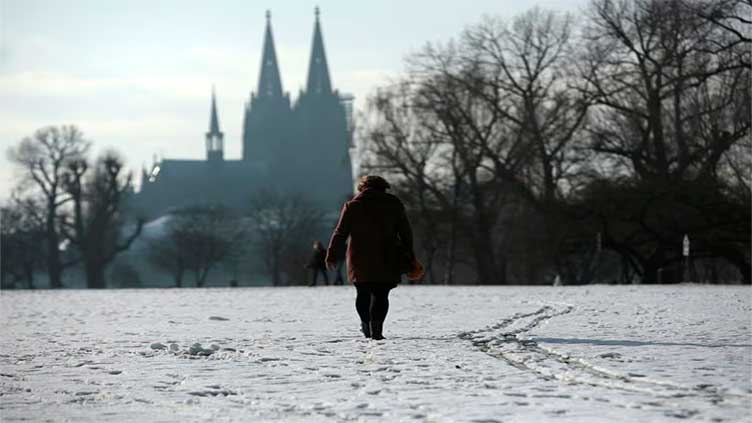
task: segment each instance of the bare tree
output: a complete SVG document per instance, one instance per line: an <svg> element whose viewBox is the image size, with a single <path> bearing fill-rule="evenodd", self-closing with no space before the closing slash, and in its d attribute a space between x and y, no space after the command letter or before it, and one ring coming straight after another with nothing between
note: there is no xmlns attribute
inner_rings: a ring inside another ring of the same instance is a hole
<svg viewBox="0 0 752 423"><path fill-rule="evenodd" d="M592 147L602 161L610 164L605 170L604 177L631 179L612 184L613 192L607 195L631 199L629 211L600 208L596 212L604 224L604 245L625 255L645 282L657 281L660 268L673 265L681 258L680 239L689 232L706 253L722 257L737 265L745 280L750 280L749 257L749 196L728 197L730 176L739 175L740 165L729 156L750 135L750 40L736 26L747 21L742 10L749 10L749 3L732 1L645 0L625 1L598 0L592 3L590 19L585 31L588 39L582 76L586 84L584 89L597 102L591 113ZM595 190L606 195L602 184ZM743 186L744 178L735 178Z"/></svg>
<svg viewBox="0 0 752 423"><path fill-rule="evenodd" d="M425 258L429 283L437 283L434 263L439 257L441 245L447 245L448 257L443 283L452 283L456 233L456 213L451 213L459 196L450 197L453 191L446 192L448 185L459 188L459 183L447 183L447 177L437 175L430 165L439 162L442 156L441 147L443 140L432 136L419 110L413 107L416 86L407 79L381 90L370 99L367 113L364 117L360 139L363 144L364 158L361 166L364 173L376 172L387 176L392 182L393 188L406 202L407 211L414 223L414 231L420 235L415 238L423 250L421 256ZM450 231L446 244L440 231L443 227L440 210L448 211L455 218L449 223ZM455 177L458 171L455 165L453 169Z"/></svg>
<svg viewBox="0 0 752 423"><path fill-rule="evenodd" d="M741 43L721 27L703 18L702 14L734 13L734 9L716 10L721 6L730 7L731 3L644 0L620 2L602 0L593 3L588 34L588 70L582 74L587 82L587 89L597 102L596 123L593 127L594 149L600 153L613 157L642 179L687 179L714 176L723 155L733 145L748 134L750 126L750 93L749 66L741 59L749 57L749 43Z"/></svg>
<svg viewBox="0 0 752 423"><path fill-rule="evenodd" d="M63 187L63 176L69 163L84 158L90 146L90 142L84 139L82 133L74 126L65 126L57 127L51 126L37 130L34 135L23 139L17 147L9 149L8 154L10 160L22 168L24 178L21 188L39 192L44 199L42 206L45 226L45 244L46 266L51 288L62 288L62 275L65 267L72 265L75 262L63 260L59 247L63 238L60 232L59 223L64 205L72 200Z"/></svg>
<svg viewBox="0 0 752 423"><path fill-rule="evenodd" d="M255 235L255 247L267 271L270 275L274 286L281 285L283 273L287 276L288 282L304 275L304 270L310 250L311 241L321 232L323 213L315 207L300 194L288 194L272 191L260 191L252 197L247 215L250 219Z"/></svg>
<svg viewBox="0 0 752 423"><path fill-rule="evenodd" d="M591 98L582 92L575 72L577 63L573 58L580 47L579 39L575 35L571 16L534 8L514 18L509 25L500 20L489 19L467 30L464 37L469 48L464 49L467 68L478 70L465 73L470 77L457 79L477 96L485 100L508 129L507 149L503 143L480 144L486 153L485 158L490 164L489 169L501 183L511 185L540 216L545 241L541 247L547 261L556 273L563 273L564 246L570 226L563 206L566 193L581 182L581 175L588 169L584 149L584 128Z"/></svg>
<svg viewBox="0 0 752 423"><path fill-rule="evenodd" d="M749 49L736 49L740 45L749 45L752 41L752 37L750 37L749 28L752 23L752 1L748 0L717 0L713 1L697 1L693 2L685 1L683 6L692 9L694 13L701 18L706 20L714 26L723 31L727 32L726 43L714 46L719 49L726 51L734 49L738 56L739 63L743 66L748 68L752 66L750 59Z"/></svg>
<svg viewBox="0 0 752 423"><path fill-rule="evenodd" d="M225 208L217 206L197 206L176 211L171 214L166 235L150 243L149 260L155 267L173 273L176 287L182 287L184 272L188 271L193 273L195 285L202 288L206 283L209 272L242 247L243 242L247 239L248 231L242 220Z"/></svg>
<svg viewBox="0 0 752 423"><path fill-rule="evenodd" d="M516 182L528 192L527 197L534 204L543 209L551 208L562 196L562 189L570 187L581 160L574 160L574 154L582 145L582 131L591 99L580 91L575 71L577 63L572 57L580 46L574 35L572 16L534 8L514 18L509 25L497 19L489 19L467 30L464 37L469 48L464 49L467 66L478 70L458 80L487 102L489 108L495 109L498 114L519 138L504 156L487 145L482 145L493 162L494 172L512 182ZM521 161L525 165L521 169L514 165Z"/></svg>
<svg viewBox="0 0 752 423"><path fill-rule="evenodd" d="M94 168L90 170L87 161L83 159L69 161L64 175L65 189L72 199L73 212L72 219L64 219L62 227L65 236L80 253L83 260L88 288L106 288L105 271L116 255L128 249L141 232L143 221L139 220L128 236L122 236L125 220L123 213L127 196L132 190L132 173L124 174L123 160L113 151L106 153L95 162Z"/></svg>
<svg viewBox="0 0 752 423"><path fill-rule="evenodd" d="M0 260L1 286L5 288L17 288L19 282L24 282L25 288L34 289L34 273L38 270L44 268L44 252L40 247L44 248L45 232L44 219L38 215L39 206L35 203L33 198L19 198L14 196L6 206L0 208L0 252L3 256Z"/></svg>
<svg viewBox="0 0 752 423"><path fill-rule="evenodd" d="M478 281L485 283L505 283L507 276L507 255L510 245L508 219L520 210L519 202L527 202L544 216L544 230L553 245L559 228L559 207L564 191L572 186L583 162L575 147L583 145L582 131L589 103L572 78L574 64L569 58L573 49L570 18L535 9L513 20L511 27L498 20L489 19L468 29L456 43L429 46L409 58L410 75L392 88L379 92L372 103L375 116L366 119L366 139L372 153L370 168L386 170L396 176L408 198L408 209L416 210L425 225L431 278L433 258L437 251L432 245L448 245L444 281L452 281L460 237L465 239L475 260ZM435 242L437 236L446 236L447 242ZM552 248L548 258L554 258L556 249Z"/></svg>
<svg viewBox="0 0 752 423"><path fill-rule="evenodd" d="M149 242L147 259L152 266L157 269L172 274L175 287L180 288L183 286L183 280L187 265L187 253L184 248L179 248L184 245L181 240L182 236L180 230L171 225L171 227L165 235Z"/></svg>

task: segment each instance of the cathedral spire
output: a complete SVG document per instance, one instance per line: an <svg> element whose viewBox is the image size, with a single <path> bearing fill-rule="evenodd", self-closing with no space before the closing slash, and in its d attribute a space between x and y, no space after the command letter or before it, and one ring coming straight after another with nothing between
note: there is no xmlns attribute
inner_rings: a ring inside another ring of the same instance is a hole
<svg viewBox="0 0 752 423"><path fill-rule="evenodd" d="M315 21L311 55L309 65L307 85L306 89L308 93L321 93L326 94L331 93L331 84L321 31L319 19L320 12L318 6L315 9Z"/></svg>
<svg viewBox="0 0 752 423"><path fill-rule="evenodd" d="M209 130L208 134L217 135L222 134L219 128L219 123L216 104L215 91L214 86L212 86L212 96L211 109Z"/></svg>
<svg viewBox="0 0 752 423"><path fill-rule="evenodd" d="M257 96L262 97L282 97L282 85L276 55L271 26L271 12L267 9L266 16L266 27L262 57L261 68L257 92Z"/></svg>
<svg viewBox="0 0 752 423"><path fill-rule="evenodd" d="M207 155L207 160L212 161L223 161L223 153L224 135L219 128L219 122L216 104L216 99L214 87L212 87L212 94L210 118L209 131L205 134Z"/></svg>

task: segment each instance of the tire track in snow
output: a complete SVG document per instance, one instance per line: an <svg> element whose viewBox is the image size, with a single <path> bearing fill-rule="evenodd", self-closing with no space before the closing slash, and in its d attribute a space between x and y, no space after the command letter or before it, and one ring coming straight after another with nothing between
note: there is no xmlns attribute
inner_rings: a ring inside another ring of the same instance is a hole
<svg viewBox="0 0 752 423"><path fill-rule="evenodd" d="M459 338L468 341L485 353L523 371L531 372L546 381L558 380L564 382L585 385L612 390L646 394L659 400L643 403L649 406L670 408L666 415L681 418L692 417L700 412L692 405L699 400L715 405L726 402L748 402L751 396L728 393L725 389L708 385L686 386L670 382L626 375L598 367L580 358L570 356L542 346L533 340L524 338L526 334L544 322L553 318L571 313L575 308L570 305L545 305L532 312L517 313L494 324L481 329L458 334Z"/></svg>

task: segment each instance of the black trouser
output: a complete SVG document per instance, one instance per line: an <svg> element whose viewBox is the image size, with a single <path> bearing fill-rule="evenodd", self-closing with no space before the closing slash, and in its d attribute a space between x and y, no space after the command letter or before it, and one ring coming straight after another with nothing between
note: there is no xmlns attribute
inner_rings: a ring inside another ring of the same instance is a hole
<svg viewBox="0 0 752 423"><path fill-rule="evenodd" d="M357 291L356 304L356 309L360 317L362 322L367 323L372 321L381 323L385 320L389 306L388 296L390 291L394 286L387 285L383 286L365 285L354 283Z"/></svg>
<svg viewBox="0 0 752 423"><path fill-rule="evenodd" d="M319 271L323 276L326 284L327 286L329 283L328 275L327 271L325 267L314 267L313 270L313 276L312 281L310 284L311 287L317 283Z"/></svg>

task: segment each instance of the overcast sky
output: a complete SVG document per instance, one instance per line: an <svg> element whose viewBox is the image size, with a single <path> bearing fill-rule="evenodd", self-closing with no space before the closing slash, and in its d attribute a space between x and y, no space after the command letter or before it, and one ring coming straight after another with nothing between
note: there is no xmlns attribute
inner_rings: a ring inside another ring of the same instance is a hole
<svg viewBox="0 0 752 423"><path fill-rule="evenodd" d="M579 13L587 0L475 0L455 1L433 0L383 0L368 2L347 0L225 1L109 0L0 0L0 200L6 200L17 173L7 160L6 149L45 125L76 124L95 145L97 152L112 146L122 152L132 170L151 163L153 155L169 158L205 158L203 134L208 130L211 84L216 88L221 129L225 132L226 159L240 158L243 105L257 84L266 9L270 9L283 86L294 98L304 84L310 51L315 5L320 6L323 35L334 88L355 95L357 108L376 86L401 72L405 55L430 41L447 41L486 14L509 18L535 5L550 9Z"/></svg>

